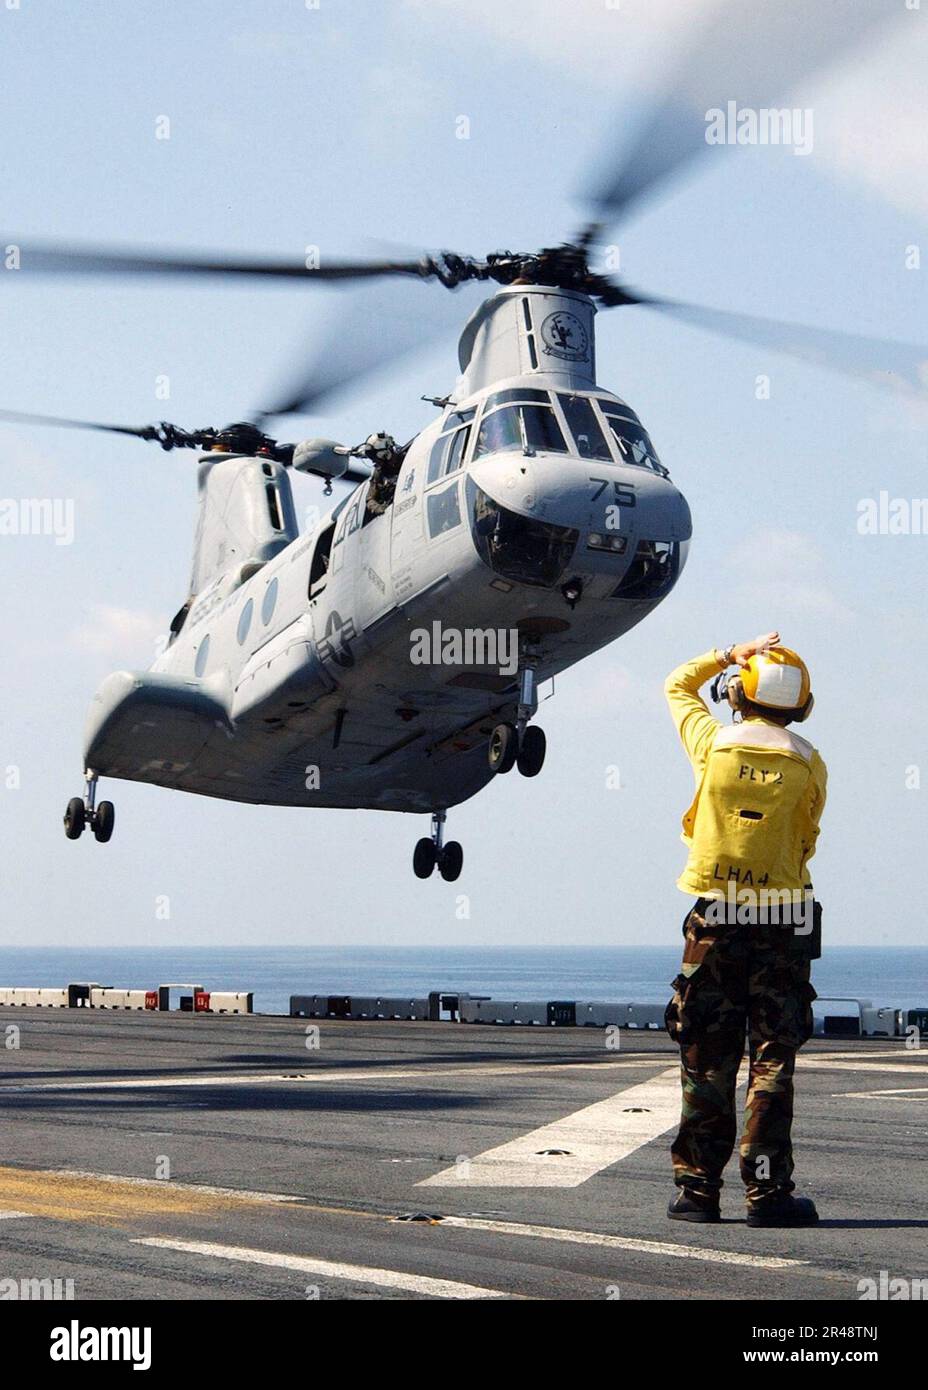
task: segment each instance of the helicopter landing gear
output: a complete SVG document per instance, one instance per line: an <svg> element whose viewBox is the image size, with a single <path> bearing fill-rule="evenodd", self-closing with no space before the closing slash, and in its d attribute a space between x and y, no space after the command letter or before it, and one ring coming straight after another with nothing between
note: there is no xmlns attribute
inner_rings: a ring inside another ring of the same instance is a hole
<svg viewBox="0 0 928 1390"><path fill-rule="evenodd" d="M89 825L96 840L101 843L108 842L112 836L115 822L115 811L112 801L103 801L96 805L96 795L97 775L88 769L86 776L85 796L70 798L63 817L66 837L73 840L79 839L85 828Z"/></svg>
<svg viewBox="0 0 928 1390"><path fill-rule="evenodd" d="M463 849L457 841L443 842L443 834L446 812L440 811L432 814L431 837L425 837L419 840L414 849L413 866L416 876L423 879L430 877L437 865L442 878L449 882L457 880L461 872L463 864Z"/></svg>
<svg viewBox="0 0 928 1390"><path fill-rule="evenodd" d="M546 740L543 730L536 726L529 726L529 721L537 711L537 689L534 657L528 657L520 674L519 701L515 723L509 722L500 723L492 730L488 750L488 762L493 773L508 773L515 765L523 776L534 777L542 770L546 751Z"/></svg>

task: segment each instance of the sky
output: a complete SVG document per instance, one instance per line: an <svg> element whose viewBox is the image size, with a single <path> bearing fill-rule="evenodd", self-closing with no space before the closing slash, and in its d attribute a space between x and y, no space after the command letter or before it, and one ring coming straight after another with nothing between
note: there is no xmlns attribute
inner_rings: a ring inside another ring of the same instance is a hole
<svg viewBox="0 0 928 1390"><path fill-rule="evenodd" d="M507 775L449 814L449 835L464 843L465 869L458 883L413 878L410 854L427 818L372 812L253 808L122 782L101 785L118 809L113 842L66 841L60 821L67 798L80 793L82 724L94 689L111 670L145 668L186 592L195 514L194 457L115 437L0 426L0 499L53 498L74 505L73 543L45 535L0 536L4 658L0 695L3 945L655 945L676 943L686 901L674 884L686 856L678 834L693 782L661 697L666 672L695 654L775 628L810 664L817 710L804 729L828 762L831 785L814 872L828 943L921 945L927 784L926 534L860 534L866 499L926 497L928 397L853 379L631 308L598 317L598 381L634 405L694 514L690 561L673 594L635 631L560 677L537 717L548 735L548 762L537 780ZM309 244L332 256L392 248L531 249L566 238L584 222L589 171L627 148L647 103L672 81L673 61L707 11L697 0L383 0L199 0L195 2L0 0L0 241L35 238L301 257ZM622 274L633 286L730 310L913 342L927 342L928 188L924 157L928 5L857 0L890 12L868 41L780 99L814 116L814 147L805 155L776 144L712 147L617 230ZM0 277L0 408L138 424L166 418L188 427L224 423L261 404L344 324L365 323L371 300L306 286L32 278L6 270ZM290 430L354 441L381 427L406 438L433 418L420 396L447 393L457 375L454 336L429 340L422 348ZM458 304L438 287L414 286L425 324L456 319ZM733 50L720 98L746 102ZM317 484L296 479L298 511L318 501Z"/></svg>

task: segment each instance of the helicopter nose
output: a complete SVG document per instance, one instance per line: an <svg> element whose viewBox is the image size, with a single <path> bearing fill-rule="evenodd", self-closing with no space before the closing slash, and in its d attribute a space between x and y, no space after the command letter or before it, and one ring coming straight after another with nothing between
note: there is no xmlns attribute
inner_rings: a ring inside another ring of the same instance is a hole
<svg viewBox="0 0 928 1390"><path fill-rule="evenodd" d="M473 482L498 505L539 523L577 533L572 566L594 573L615 570L618 558L633 556L640 544L675 543L682 562L692 530L690 510L683 494L665 474L644 466L625 466L602 460L569 458L555 454L524 455L515 453L479 460L472 468Z"/></svg>

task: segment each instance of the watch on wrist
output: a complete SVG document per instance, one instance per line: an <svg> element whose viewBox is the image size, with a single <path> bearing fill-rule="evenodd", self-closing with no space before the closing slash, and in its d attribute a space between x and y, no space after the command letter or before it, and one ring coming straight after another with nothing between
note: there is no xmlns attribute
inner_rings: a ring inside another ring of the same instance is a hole
<svg viewBox="0 0 928 1390"><path fill-rule="evenodd" d="M721 651L717 650L718 658L722 666L726 668L732 663L732 655L735 644L731 644Z"/></svg>

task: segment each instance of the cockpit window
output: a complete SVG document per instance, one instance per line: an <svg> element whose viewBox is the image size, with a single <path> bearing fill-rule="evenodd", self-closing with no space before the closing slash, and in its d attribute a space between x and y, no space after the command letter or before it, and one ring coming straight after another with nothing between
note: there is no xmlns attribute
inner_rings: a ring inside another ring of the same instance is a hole
<svg viewBox="0 0 928 1390"><path fill-rule="evenodd" d="M474 458L495 452L518 451L528 454L540 451L567 453L568 448L551 406L525 404L505 406L483 416L475 449Z"/></svg>
<svg viewBox="0 0 928 1390"><path fill-rule="evenodd" d="M446 432L451 429L456 428L472 421L476 413L476 407L471 407L461 410L451 407L448 412L442 423L442 431Z"/></svg>
<svg viewBox="0 0 928 1390"><path fill-rule="evenodd" d="M612 592L611 597L638 601L655 601L664 597L673 586L679 574L681 554L679 542L641 540L626 572L616 589Z"/></svg>
<svg viewBox="0 0 928 1390"><path fill-rule="evenodd" d="M612 462L612 454L589 398L584 396L574 396L560 393L558 397L574 441L576 451L581 458Z"/></svg>
<svg viewBox="0 0 928 1390"><path fill-rule="evenodd" d="M526 387L509 388L492 394L484 400L484 412L488 411L498 406L518 401L538 403L549 403L549 393L545 390Z"/></svg>
<svg viewBox="0 0 928 1390"><path fill-rule="evenodd" d="M623 462L631 465L646 467L664 476L668 476L667 471L660 462L649 436L640 423L615 413L614 407L610 409L610 404L604 402L603 407L606 418L618 446Z"/></svg>
<svg viewBox="0 0 928 1390"><path fill-rule="evenodd" d="M516 582L551 588L562 576L573 554L579 535L577 529L555 526L527 518L500 506L471 480L467 480L467 492L473 537L479 554L484 562L498 574Z"/></svg>

